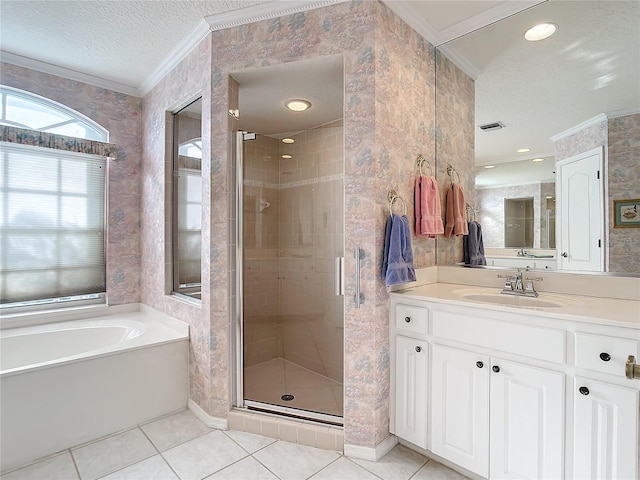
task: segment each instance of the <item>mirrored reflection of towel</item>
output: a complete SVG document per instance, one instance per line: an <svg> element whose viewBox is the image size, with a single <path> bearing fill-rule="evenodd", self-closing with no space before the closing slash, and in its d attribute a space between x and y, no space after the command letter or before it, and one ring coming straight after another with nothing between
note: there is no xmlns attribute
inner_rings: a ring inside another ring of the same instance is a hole
<svg viewBox="0 0 640 480"><path fill-rule="evenodd" d="M460 185L455 183L447 190L446 197L446 222L444 236L448 237L468 234L468 228L466 219L466 215L464 191Z"/></svg>
<svg viewBox="0 0 640 480"><path fill-rule="evenodd" d="M431 238L444 233L444 226L442 221L439 190L436 179L432 176L420 176L416 179L414 191L415 229L416 235Z"/></svg>
<svg viewBox="0 0 640 480"><path fill-rule="evenodd" d="M408 218L404 216L393 214L388 217L386 228L382 268L382 275L385 279L387 287L388 286L415 281L415 271L413 265L413 255L411 245L411 236Z"/></svg>
<svg viewBox="0 0 640 480"><path fill-rule="evenodd" d="M476 220L468 223L468 229L469 233L463 237L464 257L464 261L465 265L487 265L484 249L481 226Z"/></svg>

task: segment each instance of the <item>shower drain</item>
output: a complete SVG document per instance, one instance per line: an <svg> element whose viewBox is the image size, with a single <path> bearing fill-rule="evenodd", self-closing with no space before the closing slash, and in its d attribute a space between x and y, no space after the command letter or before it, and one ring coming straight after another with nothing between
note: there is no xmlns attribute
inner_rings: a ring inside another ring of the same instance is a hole
<svg viewBox="0 0 640 480"><path fill-rule="evenodd" d="M285 394L281 396L281 399L284 401L292 401L294 399L294 395L289 394Z"/></svg>

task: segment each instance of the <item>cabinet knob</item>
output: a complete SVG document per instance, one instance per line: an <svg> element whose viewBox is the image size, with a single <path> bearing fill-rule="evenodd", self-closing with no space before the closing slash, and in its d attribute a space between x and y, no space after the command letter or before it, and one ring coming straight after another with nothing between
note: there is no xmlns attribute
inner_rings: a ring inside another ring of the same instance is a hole
<svg viewBox="0 0 640 480"><path fill-rule="evenodd" d="M415 349L416 352L420 353L422 350L423 349L419 346L416 346Z"/></svg>
<svg viewBox="0 0 640 480"><path fill-rule="evenodd" d="M411 321L411 317L407 316L404 318L405 322L409 323Z"/></svg>
<svg viewBox="0 0 640 480"><path fill-rule="evenodd" d="M500 367L496 365L495 364L492 368L493 372L498 373L500 372Z"/></svg>
<svg viewBox="0 0 640 480"><path fill-rule="evenodd" d="M611 355L605 352L601 352L599 356L601 360L607 362L611 360Z"/></svg>
<svg viewBox="0 0 640 480"><path fill-rule="evenodd" d="M566 252L562 252L561 256L564 258L567 258L568 257L568 253Z"/></svg>
<svg viewBox="0 0 640 480"><path fill-rule="evenodd" d="M482 361L478 361L477 360L476 365L478 368L483 368L484 365Z"/></svg>
<svg viewBox="0 0 640 480"><path fill-rule="evenodd" d="M583 395L589 395L590 392L588 388L584 386L583 386L579 388L579 392Z"/></svg>

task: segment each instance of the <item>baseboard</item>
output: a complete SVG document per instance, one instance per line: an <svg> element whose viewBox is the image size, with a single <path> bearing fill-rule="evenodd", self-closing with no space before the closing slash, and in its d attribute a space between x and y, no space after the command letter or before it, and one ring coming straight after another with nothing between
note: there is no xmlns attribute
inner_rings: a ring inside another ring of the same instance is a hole
<svg viewBox="0 0 640 480"><path fill-rule="evenodd" d="M214 417L209 415L196 403L192 399L188 399L188 409L200 420L208 427L220 430L228 430L228 420L224 418Z"/></svg>
<svg viewBox="0 0 640 480"><path fill-rule="evenodd" d="M374 447L365 447L356 445L344 444L344 455L348 457L365 460L373 461L377 461L392 450L398 442L398 438L393 434Z"/></svg>

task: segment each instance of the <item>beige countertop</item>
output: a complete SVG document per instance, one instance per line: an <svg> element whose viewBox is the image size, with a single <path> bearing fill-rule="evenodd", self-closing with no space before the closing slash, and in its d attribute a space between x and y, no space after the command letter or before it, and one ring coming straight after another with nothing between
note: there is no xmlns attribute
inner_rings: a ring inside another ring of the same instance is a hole
<svg viewBox="0 0 640 480"><path fill-rule="evenodd" d="M444 283L434 283L395 292L390 295L420 300L464 306L474 306L489 310L507 312L526 310L535 315L551 318L630 328L640 330L640 300L626 300L610 298L598 298L589 296L547 293L543 292L536 298L500 295L501 288L463 285Z"/></svg>

